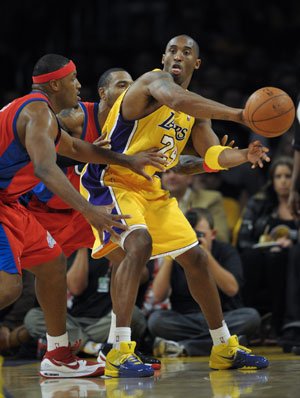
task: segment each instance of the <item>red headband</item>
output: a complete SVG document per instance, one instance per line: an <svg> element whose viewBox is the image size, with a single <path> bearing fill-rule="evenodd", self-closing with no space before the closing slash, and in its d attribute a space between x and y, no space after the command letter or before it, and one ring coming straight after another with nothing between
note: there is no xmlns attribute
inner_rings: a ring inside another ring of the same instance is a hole
<svg viewBox="0 0 300 398"><path fill-rule="evenodd" d="M32 76L33 82L34 83L44 83L48 82L53 79L58 79L62 78L66 76L75 70L76 68L75 64L70 60L68 64L67 64L63 67L55 71L48 73L36 76Z"/></svg>

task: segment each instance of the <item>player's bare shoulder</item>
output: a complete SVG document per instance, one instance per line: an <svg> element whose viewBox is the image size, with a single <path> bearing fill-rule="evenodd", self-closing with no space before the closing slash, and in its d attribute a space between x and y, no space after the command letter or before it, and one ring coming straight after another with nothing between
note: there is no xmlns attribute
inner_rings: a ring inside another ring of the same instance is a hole
<svg viewBox="0 0 300 398"><path fill-rule="evenodd" d="M84 113L80 105L75 108L63 109L57 116L58 119L61 126L62 127L67 131L69 131L73 133L76 135L78 129L78 133L81 133L81 129L84 123Z"/></svg>
<svg viewBox="0 0 300 398"><path fill-rule="evenodd" d="M122 105L122 114L125 119L130 120L139 119L154 111L162 105L155 99L151 93L150 87L154 84L160 85L164 84L164 81L173 81L172 76L167 72L159 70L153 70L142 75L131 85L124 97Z"/></svg>

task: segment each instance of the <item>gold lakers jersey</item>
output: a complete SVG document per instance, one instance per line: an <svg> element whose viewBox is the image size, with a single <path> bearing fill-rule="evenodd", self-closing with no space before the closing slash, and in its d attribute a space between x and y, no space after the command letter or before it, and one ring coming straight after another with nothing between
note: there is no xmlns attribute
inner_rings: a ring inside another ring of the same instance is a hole
<svg viewBox="0 0 300 398"><path fill-rule="evenodd" d="M179 156L186 144L194 124L194 118L184 113L173 110L166 106L162 106L158 109L142 119L131 121L127 121L123 119L120 109L125 94L125 91L117 100L111 110L104 125L103 130L106 134L106 139L111 139L111 149L117 152L132 155L151 148L157 147L161 153L165 154L167 158L167 163L166 168L173 168L178 162ZM123 175L134 174L128 169L114 165L109 167L110 172ZM149 175L153 175L158 170L151 166L147 166L145 170ZM142 183L146 182L144 178L135 174L135 180L139 179Z"/></svg>

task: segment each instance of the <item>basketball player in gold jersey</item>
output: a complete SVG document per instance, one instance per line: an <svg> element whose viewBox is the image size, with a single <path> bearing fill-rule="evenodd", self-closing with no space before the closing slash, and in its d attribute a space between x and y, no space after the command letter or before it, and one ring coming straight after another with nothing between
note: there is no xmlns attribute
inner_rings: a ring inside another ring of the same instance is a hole
<svg viewBox="0 0 300 398"><path fill-rule="evenodd" d="M231 336L222 316L220 302L215 282L209 270L206 256L199 245L195 233L179 208L175 199L170 199L168 192L161 189L160 179L154 175L157 170L150 166L146 171L153 176L153 182L148 181L123 167L87 164L81 175L81 193L93 204L104 205L114 202L113 214L131 214L132 218L123 221L130 229L126 232L113 228L120 235L118 240L105 231L101 236L95 231L95 243L93 249L93 257L106 256L115 264L111 290L114 312L116 316L115 345L107 355L105 372L107 376L119 377L150 376L154 374L134 354L135 343L131 341L130 321L142 270L149 258L171 255L184 268L192 296L199 303L208 323L214 344L210 359L210 367L217 369L242 368L260 369L268 366L267 359L250 354L249 350L239 345L237 336ZM210 119L229 120L246 124L243 118L243 110L232 108L187 91L193 73L200 65L198 44L190 36L183 35L170 39L162 59L163 70L154 70L143 75L129 87L127 91L118 98L110 112L103 129L107 134L106 138L110 140L112 150L127 154L131 154L153 147L158 147L168 160L167 168L174 167L191 133L194 148L204 159L205 171L222 170L248 162L263 167L263 160L269 161L266 148L262 147L258 141L250 144L248 149L239 150L222 146L212 129Z"/></svg>

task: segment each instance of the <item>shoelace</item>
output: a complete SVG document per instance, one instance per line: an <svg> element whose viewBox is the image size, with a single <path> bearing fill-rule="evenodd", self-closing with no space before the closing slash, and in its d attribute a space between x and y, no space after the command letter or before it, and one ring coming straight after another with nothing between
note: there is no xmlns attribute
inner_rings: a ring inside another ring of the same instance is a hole
<svg viewBox="0 0 300 398"><path fill-rule="evenodd" d="M138 357L130 353L123 355L121 361L120 359L120 364L122 364L127 360L132 363L132 364L137 365L142 363Z"/></svg>
<svg viewBox="0 0 300 398"><path fill-rule="evenodd" d="M241 345L236 345L238 346L233 347L229 350L230 354L234 354L238 349L245 352L249 354L251 353L251 349L248 349L248 348ZM250 354L253 355L255 354Z"/></svg>
<svg viewBox="0 0 300 398"><path fill-rule="evenodd" d="M82 339L81 341L81 338L78 342L77 340L71 347L70 341L68 346L70 354L68 358L65 358L71 362L77 361L81 359L73 353L80 347Z"/></svg>

